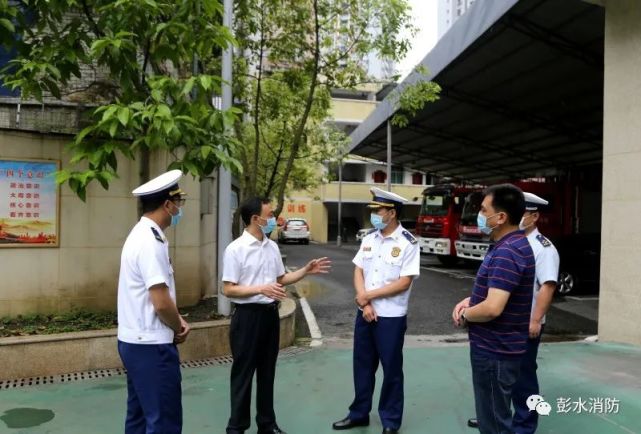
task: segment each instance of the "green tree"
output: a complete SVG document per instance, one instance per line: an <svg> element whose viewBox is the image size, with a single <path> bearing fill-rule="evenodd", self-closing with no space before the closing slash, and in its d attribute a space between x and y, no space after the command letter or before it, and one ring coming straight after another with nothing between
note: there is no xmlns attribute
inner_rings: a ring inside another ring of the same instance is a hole
<svg viewBox="0 0 641 434"><path fill-rule="evenodd" d="M366 74L364 59L369 53L375 53L382 59L397 61L404 56L408 48L408 41L400 35L411 29L409 7L406 0L238 0L236 35L243 58L236 62L235 76L239 79L236 84L235 95L244 102L247 115L243 125L236 130L243 144L238 155L246 169L242 181L244 195L261 194L275 195L277 200L276 215L282 211L285 194L289 189L303 188L319 181L314 166L315 160L310 160L305 156L336 157L344 151L345 138L328 129L331 90L335 88L349 89L371 81ZM269 159L270 164L261 164Z"/></svg>
<svg viewBox="0 0 641 434"><path fill-rule="evenodd" d="M421 65L414 68L415 78L412 83L409 83L395 90L391 97L395 108L395 113L390 120L392 125L403 128L409 124L410 118L414 117L427 104L438 100L441 88L438 84L427 79L429 72L427 68Z"/></svg>
<svg viewBox="0 0 641 434"><path fill-rule="evenodd" d="M58 183L66 182L84 201L88 184L96 179L105 189L117 174L117 155L140 160L144 179L148 175L149 153L156 150L167 150L176 158L171 166L198 176L209 174L221 164L239 173L243 169L235 157L236 141L228 134L239 110L221 111L212 106L212 94L220 94L219 56L222 48L233 42L230 32L222 26L222 8L220 0L25 0L10 3L6 0L0 0L0 43L16 52L16 56L3 71L0 77L6 85L20 89L22 98L42 100L48 93L57 98L67 98L70 85L83 78L83 71L91 66L104 73L104 79L90 83L100 94L98 107L90 114L90 124L76 135L69 148L75 168L58 173Z"/></svg>

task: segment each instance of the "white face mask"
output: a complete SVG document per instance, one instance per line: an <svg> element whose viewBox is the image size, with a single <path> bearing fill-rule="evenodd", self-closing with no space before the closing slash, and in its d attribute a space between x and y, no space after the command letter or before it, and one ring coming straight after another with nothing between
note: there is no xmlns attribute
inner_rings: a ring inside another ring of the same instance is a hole
<svg viewBox="0 0 641 434"><path fill-rule="evenodd" d="M531 223L526 225L525 222L526 216L523 216L519 224L519 229L522 230L526 230L534 224L533 222ZM531 217L531 215L530 215L526 217Z"/></svg>

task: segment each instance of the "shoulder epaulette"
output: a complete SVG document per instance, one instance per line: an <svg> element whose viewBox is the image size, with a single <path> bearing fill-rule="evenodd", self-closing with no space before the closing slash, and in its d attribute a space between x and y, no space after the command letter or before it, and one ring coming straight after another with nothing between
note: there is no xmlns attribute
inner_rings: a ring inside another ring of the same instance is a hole
<svg viewBox="0 0 641 434"><path fill-rule="evenodd" d="M161 242L162 243L164 243L164 241L160 234L159 233L156 229L157 228L151 227L151 230L154 235L155 239Z"/></svg>
<svg viewBox="0 0 641 434"><path fill-rule="evenodd" d="M545 247L548 247L552 245L551 243L546 237L541 234L540 234L536 236L537 240Z"/></svg>
<svg viewBox="0 0 641 434"><path fill-rule="evenodd" d="M412 244L416 244L417 242L416 238L406 230L402 231L403 236Z"/></svg>

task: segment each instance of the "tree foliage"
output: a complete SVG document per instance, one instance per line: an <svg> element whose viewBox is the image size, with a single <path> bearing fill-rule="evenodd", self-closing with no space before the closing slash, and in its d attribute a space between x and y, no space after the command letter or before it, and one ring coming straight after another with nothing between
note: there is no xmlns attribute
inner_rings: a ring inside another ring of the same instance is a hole
<svg viewBox="0 0 641 434"><path fill-rule="evenodd" d="M395 90L392 96L396 111L390 121L395 126L403 128L407 126L412 118L427 104L438 101L441 88L438 84L427 79L429 72L424 66L420 65L414 69L415 77L413 82Z"/></svg>
<svg viewBox="0 0 641 434"><path fill-rule="evenodd" d="M242 180L244 196L256 194L275 196L277 200L276 215L281 212L286 191L312 186L318 182L317 159L337 158L345 149L345 137L330 128L330 94L332 89L354 89L360 84L373 81L367 75L365 58L373 52L381 59L396 61L404 56L408 48L408 41L403 36L411 29L409 7L406 0L240 0L237 5L236 36L243 57L236 62L235 70L236 84L235 94L244 104L243 108L247 114L242 125L237 128L239 138L243 144L238 155L246 169Z"/></svg>
<svg viewBox="0 0 641 434"><path fill-rule="evenodd" d="M88 82L87 71L100 71L99 78L87 84L102 90L97 106L91 115L89 125L77 134L69 147L75 166L58 174L58 182L66 182L84 201L87 186L96 179L105 189L117 174L117 155L128 159L145 158L151 151L162 150L170 152L175 159L171 166L198 176L207 175L221 164L239 173L242 169L234 155L238 143L228 134L239 112L236 108L224 113L212 106L212 95L220 93L221 83L218 60L222 48L233 42L231 34L222 24L222 6L220 0L24 0L17 2L0 1L0 43L16 52L16 56L3 71L1 78L7 86L21 89L21 99L68 98L74 84ZM192 72L194 59L198 59L196 73Z"/></svg>

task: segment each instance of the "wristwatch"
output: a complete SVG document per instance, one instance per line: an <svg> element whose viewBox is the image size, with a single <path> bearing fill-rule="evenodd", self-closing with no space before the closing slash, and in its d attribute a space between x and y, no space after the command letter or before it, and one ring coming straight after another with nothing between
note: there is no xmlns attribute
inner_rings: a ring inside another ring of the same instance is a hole
<svg viewBox="0 0 641 434"><path fill-rule="evenodd" d="M466 308L463 308L461 312L460 317L463 321L467 322L467 319L465 315Z"/></svg>

